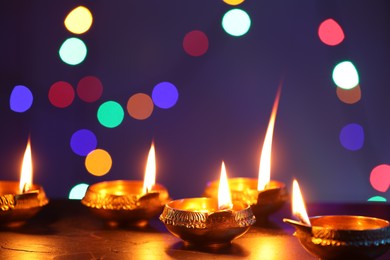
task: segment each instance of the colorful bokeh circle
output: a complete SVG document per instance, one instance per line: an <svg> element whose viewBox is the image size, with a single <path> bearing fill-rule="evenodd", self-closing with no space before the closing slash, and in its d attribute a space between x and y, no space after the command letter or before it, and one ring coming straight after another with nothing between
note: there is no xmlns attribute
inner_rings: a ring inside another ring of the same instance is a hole
<svg viewBox="0 0 390 260"><path fill-rule="evenodd" d="M97 117L100 124L108 128L114 128L120 125L122 122L124 118L124 111L121 105L118 103L114 101L107 101L105 102L99 106L97 113Z"/></svg>
<svg viewBox="0 0 390 260"><path fill-rule="evenodd" d="M227 4L234 6L238 5L244 2L246 0L223 0L223 2L225 2Z"/></svg>
<svg viewBox="0 0 390 260"><path fill-rule="evenodd" d="M352 123L343 127L340 132L339 138L341 143L343 147L349 150L354 151L358 150L362 148L364 143L364 132L363 128L360 124Z"/></svg>
<svg viewBox="0 0 390 260"><path fill-rule="evenodd" d="M82 34L89 30L92 25L93 21L93 18L91 13L88 8L87 8L83 6L79 6L75 8L67 15L67 16L64 21L64 24L67 29L72 33L77 34Z"/></svg>
<svg viewBox="0 0 390 260"><path fill-rule="evenodd" d="M381 164L372 169L370 176L370 182L373 188L380 192L384 192L388 191L390 184L390 165L386 164Z"/></svg>
<svg viewBox="0 0 390 260"><path fill-rule="evenodd" d="M63 108L67 107L71 105L75 97L75 92L71 84L67 82L63 81L59 81L57 82L56 82L50 87L48 95L49 100L52 105L59 108Z"/></svg>
<svg viewBox="0 0 390 260"><path fill-rule="evenodd" d="M25 86L21 85L16 85L13 89L11 93L9 102L10 106L10 108L12 111L21 113L26 111L30 109L33 103L33 95L29 88Z"/></svg>
<svg viewBox="0 0 390 260"><path fill-rule="evenodd" d="M102 176L107 174L110 170L112 166L112 160L110 154L106 151L102 149L95 149L88 154L85 159L85 166L88 172L93 175L96 176Z"/></svg>
<svg viewBox="0 0 390 260"><path fill-rule="evenodd" d="M98 100L102 95L103 91L103 86L99 78L92 76L85 76L78 82L77 89L76 89L78 97L82 100L86 102L94 102Z"/></svg>
<svg viewBox="0 0 390 260"><path fill-rule="evenodd" d="M343 89L351 89L359 85L359 75L354 65L351 61L344 61L339 63L338 63L333 70L332 77L335 84L339 87Z"/></svg>
<svg viewBox="0 0 390 260"><path fill-rule="evenodd" d="M194 30L186 34L183 40L183 47L186 53L191 56L195 56L195 57L204 55L207 51L209 47L209 42L208 38L204 32L198 30Z"/></svg>
<svg viewBox="0 0 390 260"><path fill-rule="evenodd" d="M362 97L360 85L357 86L351 89L344 89L337 87L336 90L336 94L340 101L341 101L347 104L354 104L361 100L361 95Z"/></svg>
<svg viewBox="0 0 390 260"><path fill-rule="evenodd" d="M152 92L152 99L155 105L160 108L167 109L172 107L177 103L179 95L178 91L176 87L176 86L169 82L161 82L155 86Z"/></svg>
<svg viewBox="0 0 390 260"><path fill-rule="evenodd" d="M251 26L251 20L248 14L244 10L240 9L232 9L225 13L225 14L222 19L222 26L226 33L230 34L228 35L236 36L236 37L245 35L249 30Z"/></svg>
<svg viewBox="0 0 390 260"><path fill-rule="evenodd" d="M146 94L142 93L136 93L129 98L127 104L127 111L129 115L135 119L142 120L146 119L150 117L154 109L154 105L152 100L150 96Z"/></svg>
<svg viewBox="0 0 390 260"><path fill-rule="evenodd" d="M373 202L387 202L387 199L385 197L379 196L374 196L370 198L366 201Z"/></svg>
<svg viewBox="0 0 390 260"><path fill-rule="evenodd" d="M92 150L96 149L97 145L97 139L95 134L91 131L87 129L80 129L73 133L71 137L70 144L72 151L78 155L83 156L85 156L89 154Z"/></svg>
<svg viewBox="0 0 390 260"><path fill-rule="evenodd" d="M88 190L89 185L85 183L80 183L76 185L70 190L68 197L68 199L73 200L82 200L85 195L87 188Z"/></svg>
<svg viewBox="0 0 390 260"><path fill-rule="evenodd" d="M59 55L62 61L67 64L70 65L77 65L81 63L85 60L87 53L87 48L85 44L81 39L73 37L71 37L64 41L59 50Z"/></svg>
<svg viewBox="0 0 390 260"><path fill-rule="evenodd" d="M321 23L318 29L318 35L320 39L323 43L328 45L330 46L334 46L340 44L344 39L345 38L343 30L339 24L334 20L330 18L326 20Z"/></svg>

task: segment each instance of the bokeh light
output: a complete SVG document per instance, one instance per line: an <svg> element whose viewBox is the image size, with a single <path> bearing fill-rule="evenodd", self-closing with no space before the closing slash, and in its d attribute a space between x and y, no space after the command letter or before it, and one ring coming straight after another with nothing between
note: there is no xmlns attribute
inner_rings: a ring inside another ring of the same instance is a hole
<svg viewBox="0 0 390 260"><path fill-rule="evenodd" d="M88 172L93 175L96 176L102 176L108 173L110 170L112 166L112 160L110 154L106 151L102 149L97 149L92 151L86 156L85 161L85 166Z"/></svg>
<svg viewBox="0 0 390 260"><path fill-rule="evenodd" d="M153 112L154 106L153 102L150 96L146 94L142 93L138 93L133 95L128 99L127 106L127 110L129 115L134 118L139 120L143 120L149 118Z"/></svg>
<svg viewBox="0 0 390 260"><path fill-rule="evenodd" d="M161 82L155 86L152 92L152 99L154 103L157 107L167 109L172 107L177 103L179 94L177 88L172 83L168 82Z"/></svg>
<svg viewBox="0 0 390 260"><path fill-rule="evenodd" d="M122 122L124 118L124 111L121 105L118 103L114 101L107 101L100 105L97 112L97 117L100 124L108 128L114 128L120 125Z"/></svg>
<svg viewBox="0 0 390 260"><path fill-rule="evenodd" d="M222 26L226 33L233 36L242 36L246 34L249 30L251 25L251 20L249 16L244 10L238 9L233 9L228 11L224 14L224 15L222 19Z"/></svg>
<svg viewBox="0 0 390 260"><path fill-rule="evenodd" d="M103 91L103 86L99 78L92 76L86 76L81 79L78 83L76 91L80 99L86 102L94 102L98 100L102 95Z"/></svg>
<svg viewBox="0 0 390 260"><path fill-rule="evenodd" d="M359 84L359 76L357 71L355 67L352 62L348 61L343 61L336 65L333 71L332 77L335 84L339 87L345 89L351 89L355 87Z"/></svg>
<svg viewBox="0 0 390 260"><path fill-rule="evenodd" d="M334 46L340 44L344 39L344 33L341 27L335 20L331 19L327 19L321 23L318 29L318 35L320 39L323 43L327 45Z"/></svg>
<svg viewBox="0 0 390 260"><path fill-rule="evenodd" d="M81 183L76 185L70 190L68 198L71 200L81 200L85 195L87 188L88 190L89 185L84 183Z"/></svg>
<svg viewBox="0 0 390 260"><path fill-rule="evenodd" d="M97 147L97 139L95 134L91 131L87 129L80 129L73 133L71 137L70 144L72 151L78 155L83 156L85 156Z"/></svg>
<svg viewBox="0 0 390 260"><path fill-rule="evenodd" d="M390 185L390 165L386 164L381 164L373 168L370 174L370 182L373 188L381 192L386 192L388 189Z"/></svg>
<svg viewBox="0 0 390 260"><path fill-rule="evenodd" d="M340 101L341 101L347 104L353 104L358 102L361 98L361 90L360 85L357 85L357 86L351 89L344 89L337 87L336 88L336 94Z"/></svg>
<svg viewBox="0 0 390 260"><path fill-rule="evenodd" d="M225 3L233 6L238 5L245 1L246 0L223 0L224 3L225 1Z"/></svg>
<svg viewBox="0 0 390 260"><path fill-rule="evenodd" d="M186 53L191 56L200 56L204 55L207 51L209 47L209 42L208 38L204 32L196 30L195 30L186 34L183 40L183 47Z"/></svg>
<svg viewBox="0 0 390 260"><path fill-rule="evenodd" d="M355 151L361 149L364 143L364 131L362 126L358 124L354 123L352 123L345 126L344 126L340 132L339 138L341 143L343 147L349 150Z"/></svg>
<svg viewBox="0 0 390 260"><path fill-rule="evenodd" d="M63 108L67 107L72 104L73 101L75 96L75 92L72 86L72 85L67 82L63 81L59 81L57 82L56 82L50 87L48 95L49 100L52 105L59 108Z"/></svg>
<svg viewBox="0 0 390 260"><path fill-rule="evenodd" d="M59 50L59 55L62 61L67 64L70 65L77 65L84 61L86 57L87 53L87 48L83 41L80 39L73 37L64 41Z"/></svg>
<svg viewBox="0 0 390 260"><path fill-rule="evenodd" d="M374 196L370 198L366 201L373 202L387 202L387 199L381 196Z"/></svg>
<svg viewBox="0 0 390 260"><path fill-rule="evenodd" d="M79 6L75 8L74 8L67 16L64 21L64 24L67 29L72 33L77 34L82 34L89 30L92 25L93 19L92 15L88 8L87 8L83 6Z"/></svg>
<svg viewBox="0 0 390 260"><path fill-rule="evenodd" d="M10 108L12 111L21 113L26 111L30 109L32 105L33 101L33 95L29 88L25 86L21 85L16 85L13 89L10 95L10 101L9 99Z"/></svg>

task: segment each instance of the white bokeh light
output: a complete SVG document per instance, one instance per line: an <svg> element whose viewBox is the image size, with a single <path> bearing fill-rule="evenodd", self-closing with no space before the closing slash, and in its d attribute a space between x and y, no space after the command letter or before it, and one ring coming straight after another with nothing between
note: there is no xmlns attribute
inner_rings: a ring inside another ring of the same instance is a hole
<svg viewBox="0 0 390 260"><path fill-rule="evenodd" d="M357 71L354 65L349 61L343 61L336 65L333 71L332 77L335 84L339 87L343 89L351 89L355 87L359 84L359 76Z"/></svg>
<svg viewBox="0 0 390 260"><path fill-rule="evenodd" d="M222 19L222 26L225 31L229 34L233 36L241 36L245 34L249 31L251 24L251 20L248 14L244 11L240 9L232 9L225 13L225 14Z"/></svg>

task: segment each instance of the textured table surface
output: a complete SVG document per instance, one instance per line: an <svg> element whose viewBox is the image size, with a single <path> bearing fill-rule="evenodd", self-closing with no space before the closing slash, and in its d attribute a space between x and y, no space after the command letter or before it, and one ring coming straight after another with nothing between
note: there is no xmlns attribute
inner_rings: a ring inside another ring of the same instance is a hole
<svg viewBox="0 0 390 260"><path fill-rule="evenodd" d="M289 204L271 216L269 223L262 225L255 225L243 236L233 241L230 247L217 250L191 247L185 246L182 241L169 233L157 217L151 220L148 226L142 229L138 229L126 227L110 227L89 212L89 210L78 201L62 200L53 200L38 215L21 227L12 229L6 228L0 228L0 259L105 259L235 259L316 259L301 247L298 241L293 235L294 229L288 225L282 222L282 218L291 216ZM312 204L306 205L311 216L318 215L347 214L366 215L388 219L390 215L390 205L383 204ZM390 252L388 252L379 259L390 259Z"/></svg>

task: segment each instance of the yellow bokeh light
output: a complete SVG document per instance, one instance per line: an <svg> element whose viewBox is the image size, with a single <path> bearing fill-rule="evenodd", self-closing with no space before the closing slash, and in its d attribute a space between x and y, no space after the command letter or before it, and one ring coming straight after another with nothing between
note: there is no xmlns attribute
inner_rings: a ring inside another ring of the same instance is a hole
<svg viewBox="0 0 390 260"><path fill-rule="evenodd" d="M67 16L64 21L65 27L71 32L75 34L82 34L89 30L92 25L93 21L93 17L91 12L86 7L82 6L78 6L70 12Z"/></svg>
<svg viewBox="0 0 390 260"><path fill-rule="evenodd" d="M238 5L245 1L246 0L224 0L222 1L229 5L236 6L234 5Z"/></svg>
<svg viewBox="0 0 390 260"><path fill-rule="evenodd" d="M112 160L110 154L106 151L102 149L97 149L95 150L94 150L88 154L85 160L85 166L89 173L96 176L102 176L108 173L111 168L112 164Z"/></svg>

